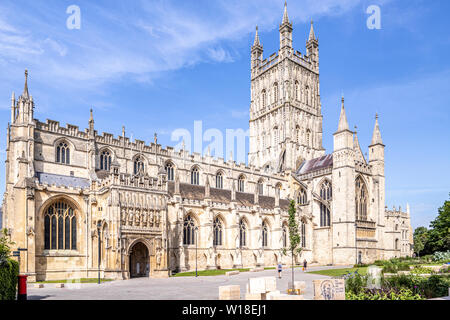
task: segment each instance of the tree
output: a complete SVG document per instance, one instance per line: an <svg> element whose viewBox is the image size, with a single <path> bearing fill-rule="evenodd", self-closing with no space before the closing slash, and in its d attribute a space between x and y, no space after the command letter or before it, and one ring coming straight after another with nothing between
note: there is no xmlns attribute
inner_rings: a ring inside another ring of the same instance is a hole
<svg viewBox="0 0 450 320"><path fill-rule="evenodd" d="M423 227L419 227L414 230L414 252L419 256L422 251L423 251L428 240L428 232L427 228Z"/></svg>
<svg viewBox="0 0 450 320"><path fill-rule="evenodd" d="M438 215L435 220L430 223L429 238L427 245L431 252L441 251L445 251L450 250L450 199L444 202L443 206L438 209Z"/></svg>
<svg viewBox="0 0 450 320"><path fill-rule="evenodd" d="M292 265L292 286L290 289L294 289L294 256L301 253L302 249L303 248L299 248L300 241L300 237L298 229L298 225L296 219L296 214L295 201L291 199L288 212L289 214L288 226L289 228L289 239L290 241L288 249L291 253ZM286 249L283 249L284 254L286 254Z"/></svg>
<svg viewBox="0 0 450 320"><path fill-rule="evenodd" d="M7 260L10 256L11 249L10 248L10 247L15 244L9 240L7 232L7 229L4 229L0 230L0 265L1 265L7 261Z"/></svg>

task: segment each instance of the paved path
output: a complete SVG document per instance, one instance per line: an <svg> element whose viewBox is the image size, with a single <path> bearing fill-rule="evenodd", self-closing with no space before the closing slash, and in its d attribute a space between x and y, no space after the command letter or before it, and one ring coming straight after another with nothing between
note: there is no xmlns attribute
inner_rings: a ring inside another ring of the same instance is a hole
<svg viewBox="0 0 450 320"><path fill-rule="evenodd" d="M196 277L173 277L166 279L136 278L137 279L113 281L100 284L67 284L65 288L55 288L55 284L44 284L44 288L35 288L30 284L28 290L28 299L33 300L49 299L50 300L214 300L218 299L219 290L218 287L224 285L240 285L241 289L241 298L245 297L246 284L249 278L267 276L276 276L276 270L267 270L259 272L245 272L232 276L208 276ZM307 286L305 299L313 299L312 279L325 279L330 277L314 274L304 273L301 269L295 268L295 281L306 281ZM290 269L285 268L281 279L277 279L277 289L283 292L286 292L291 276ZM308 271L336 268L345 268L345 266L338 267L309 267Z"/></svg>

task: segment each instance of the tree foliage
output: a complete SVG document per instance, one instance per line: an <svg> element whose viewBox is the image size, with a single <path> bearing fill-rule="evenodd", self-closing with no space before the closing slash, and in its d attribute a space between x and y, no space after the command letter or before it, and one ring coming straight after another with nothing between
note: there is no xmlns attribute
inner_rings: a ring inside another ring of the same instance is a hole
<svg viewBox="0 0 450 320"><path fill-rule="evenodd" d="M444 202L443 206L438 209L438 216L430 224L430 228L420 227L416 228L414 232L414 250L418 255L431 254L437 251L446 251L450 250L450 199Z"/></svg>

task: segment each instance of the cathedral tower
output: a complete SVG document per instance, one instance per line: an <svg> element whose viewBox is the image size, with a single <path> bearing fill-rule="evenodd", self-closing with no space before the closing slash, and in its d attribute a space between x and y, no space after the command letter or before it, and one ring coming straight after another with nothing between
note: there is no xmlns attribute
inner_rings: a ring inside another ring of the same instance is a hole
<svg viewBox="0 0 450 320"><path fill-rule="evenodd" d="M251 51L251 81L250 130L249 164L273 172L296 170L303 160L311 159L324 155L324 150L322 146L322 121L319 80L319 64L318 41L315 36L312 24L309 38L307 42L307 55L293 49L292 24L289 19L286 2L283 17L279 28L280 36L280 48L278 52L263 60L263 50L257 29L254 42Z"/></svg>

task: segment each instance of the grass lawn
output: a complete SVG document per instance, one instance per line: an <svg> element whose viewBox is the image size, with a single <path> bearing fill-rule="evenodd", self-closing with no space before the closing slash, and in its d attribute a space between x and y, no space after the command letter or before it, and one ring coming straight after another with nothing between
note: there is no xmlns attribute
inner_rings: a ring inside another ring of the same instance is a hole
<svg viewBox="0 0 450 320"><path fill-rule="evenodd" d="M204 270L200 270L197 272L198 276L210 276L225 275L226 272L230 271L249 272L251 268L243 268L239 269L222 269ZM195 271L188 271L190 272L185 272L174 274L173 277L196 276L195 275ZM265 267L264 270L268 270L275 269L275 267Z"/></svg>
<svg viewBox="0 0 450 320"><path fill-rule="evenodd" d="M367 267L361 267L359 268L350 268L336 269L332 269L316 271L307 272L307 273L314 274L318 274L328 276L334 276L336 277L344 275L349 272L354 272L358 269L358 273L362 275L366 275L367 269Z"/></svg>
<svg viewBox="0 0 450 320"><path fill-rule="evenodd" d="M44 283L42 284L49 283L96 283L98 282L98 278L83 278L79 279L74 279L56 280L40 281L34 282L37 283ZM101 282L105 282L112 281L112 279L101 279L100 278Z"/></svg>

